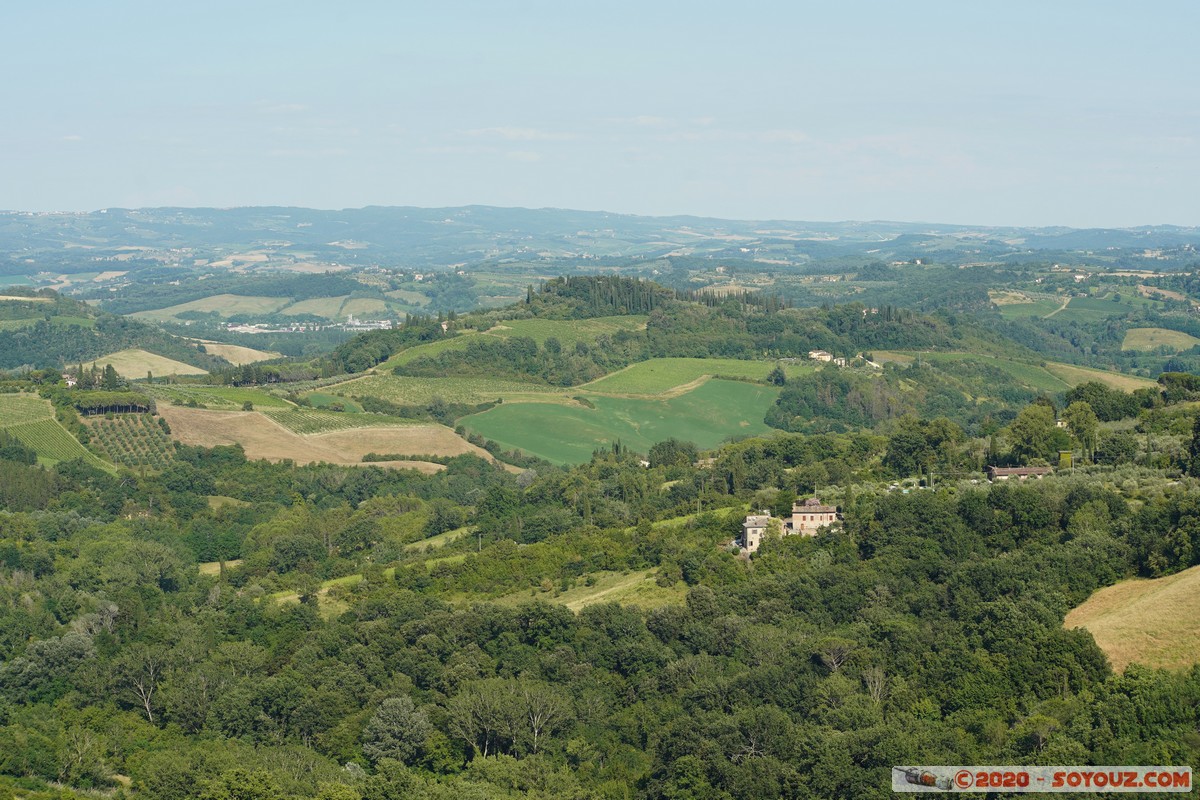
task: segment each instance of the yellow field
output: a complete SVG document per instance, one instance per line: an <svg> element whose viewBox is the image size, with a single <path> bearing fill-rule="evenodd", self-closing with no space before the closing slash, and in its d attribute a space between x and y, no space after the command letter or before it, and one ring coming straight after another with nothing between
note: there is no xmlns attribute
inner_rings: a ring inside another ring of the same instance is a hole
<svg viewBox="0 0 1200 800"><path fill-rule="evenodd" d="M319 462L363 466L362 457L370 452L421 455L455 455L471 453L490 459L486 451L471 445L444 426L431 424L359 428L302 436L291 431L258 412L225 412L164 405L159 410L170 426L174 437L185 444L209 447L220 445L241 444L248 458L274 461L291 460L299 464ZM422 461L373 462L370 466L409 468L431 473L444 469L443 465Z"/></svg>
<svg viewBox="0 0 1200 800"><path fill-rule="evenodd" d="M1182 332L1161 328L1131 328L1127 332L1122 344L1122 350L1154 350L1160 347L1167 347L1177 352L1189 349L1195 345L1200 343L1200 339Z"/></svg>
<svg viewBox="0 0 1200 800"><path fill-rule="evenodd" d="M198 565L198 570L200 574L205 575L215 576L220 574L220 562L215 561L213 562L203 562ZM232 559L224 562L227 569L239 566L244 561L241 559Z"/></svg>
<svg viewBox="0 0 1200 800"><path fill-rule="evenodd" d="M280 312L286 314L309 314L333 320L338 319L344 316L341 312L342 307L349 295L332 297L316 298L301 301L288 306Z"/></svg>
<svg viewBox="0 0 1200 800"><path fill-rule="evenodd" d="M262 351L247 347L229 344L219 343L203 340L192 340L203 344L207 353L223 358L233 364L239 366L272 359L279 358L281 354L268 351Z"/></svg>
<svg viewBox="0 0 1200 800"><path fill-rule="evenodd" d="M1100 590L1066 616L1065 628L1083 627L1089 630L1116 670L1121 672L1132 662L1170 669L1184 669L1200 661L1200 565L1174 575L1154 580L1137 579L1125 581Z"/></svg>
<svg viewBox="0 0 1200 800"><path fill-rule="evenodd" d="M1140 388L1158 386L1155 382L1149 379L1125 374L1053 362L1046 362L1045 369L1060 379L1073 386L1092 381L1102 382L1112 388L1130 392Z"/></svg>
<svg viewBox="0 0 1200 800"><path fill-rule="evenodd" d="M126 378L138 379L146 377L148 370L156 376L172 375L193 375L206 374L205 370L182 362L156 355L140 349L128 349L93 360L100 367L111 364L119 375Z"/></svg>

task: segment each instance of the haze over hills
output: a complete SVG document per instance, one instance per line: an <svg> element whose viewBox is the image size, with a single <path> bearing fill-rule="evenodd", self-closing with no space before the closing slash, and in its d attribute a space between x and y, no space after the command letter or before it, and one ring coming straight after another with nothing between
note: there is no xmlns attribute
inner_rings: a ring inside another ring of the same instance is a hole
<svg viewBox="0 0 1200 800"><path fill-rule="evenodd" d="M745 259L787 266L825 258L858 256L884 260L909 260L935 255L945 263L1022 259L1083 251L1108 260L1153 258L1159 263L1192 258L1200 241L1200 227L1167 226L1114 229L1033 228L880 221L812 222L777 220L731 220L686 216L652 217L589 211L471 206L447 208L373 207L325 211L290 207L105 209L86 213L0 212L0 275L34 278L40 273L62 274L168 266L317 270L350 266L397 265L424 268L503 263L507 260L543 262L618 259L627 261L675 256Z"/></svg>

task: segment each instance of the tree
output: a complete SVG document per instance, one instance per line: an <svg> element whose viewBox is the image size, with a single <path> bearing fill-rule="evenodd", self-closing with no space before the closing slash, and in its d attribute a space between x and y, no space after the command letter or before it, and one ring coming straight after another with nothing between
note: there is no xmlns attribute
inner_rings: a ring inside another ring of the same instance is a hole
<svg viewBox="0 0 1200 800"><path fill-rule="evenodd" d="M1055 461L1060 450L1068 449L1071 443L1069 435L1063 430L1057 427L1053 408L1045 404L1035 402L1023 409L1008 427L1008 434L1012 455L1023 463L1027 463L1031 459L1043 459L1047 461Z"/></svg>
<svg viewBox="0 0 1200 800"><path fill-rule="evenodd" d="M766 379L768 383L778 386L782 386L786 384L786 375L782 367L777 365L768 374Z"/></svg>
<svg viewBox="0 0 1200 800"><path fill-rule="evenodd" d="M363 732L363 753L375 763L388 757L411 765L420 753L424 742L433 729L425 713L416 708L412 700L406 696L386 699L367 724Z"/></svg>
<svg viewBox="0 0 1200 800"><path fill-rule="evenodd" d="M1075 401L1069 405L1062 415L1063 419L1071 433L1080 444L1085 460L1091 460L1095 452L1099 427L1099 421L1090 404L1085 401Z"/></svg>

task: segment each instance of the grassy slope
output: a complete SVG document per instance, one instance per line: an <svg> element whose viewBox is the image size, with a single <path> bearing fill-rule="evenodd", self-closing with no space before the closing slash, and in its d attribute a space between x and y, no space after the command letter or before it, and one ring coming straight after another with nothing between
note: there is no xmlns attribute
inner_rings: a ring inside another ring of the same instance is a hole
<svg viewBox="0 0 1200 800"><path fill-rule="evenodd" d="M1064 623L1067 628L1083 627L1089 630L1119 672L1132 662L1180 670L1200 661L1200 565L1174 575L1154 580L1134 579L1102 589L1068 614Z"/></svg>
<svg viewBox="0 0 1200 800"><path fill-rule="evenodd" d="M579 387L593 393L621 395L655 395L692 382L705 376L719 375L763 380L776 364L772 362L713 358L709 359L693 358L656 358L635 364ZM799 368L793 368L794 374Z"/></svg>
<svg viewBox="0 0 1200 800"><path fill-rule="evenodd" d="M1200 343L1199 339L1183 332L1160 328L1131 328L1127 332L1122 344L1122 350L1152 350L1165 346L1177 352L1189 349L1195 345Z"/></svg>
<svg viewBox="0 0 1200 800"><path fill-rule="evenodd" d="M207 373L204 369L138 349L127 349L92 360L98 365L103 366L111 364L120 376L131 379L144 379L150 371L156 376L175 374L180 375L195 375Z"/></svg>

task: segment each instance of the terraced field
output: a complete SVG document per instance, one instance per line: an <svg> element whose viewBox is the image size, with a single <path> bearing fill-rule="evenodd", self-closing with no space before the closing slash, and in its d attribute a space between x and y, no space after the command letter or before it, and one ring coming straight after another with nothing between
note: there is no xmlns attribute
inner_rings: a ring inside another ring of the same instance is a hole
<svg viewBox="0 0 1200 800"><path fill-rule="evenodd" d="M626 398L592 394L586 396L595 408L578 405L549 405L541 403L505 403L486 412L464 418L461 423L467 428L499 443L506 449L516 448L560 464L588 461L594 448L608 447L616 440L644 453L655 443L673 437L693 442L703 448L713 447L729 437L765 433L770 430L763 422L763 417L778 395L779 388L733 381L709 380L693 390L666 399Z"/></svg>

